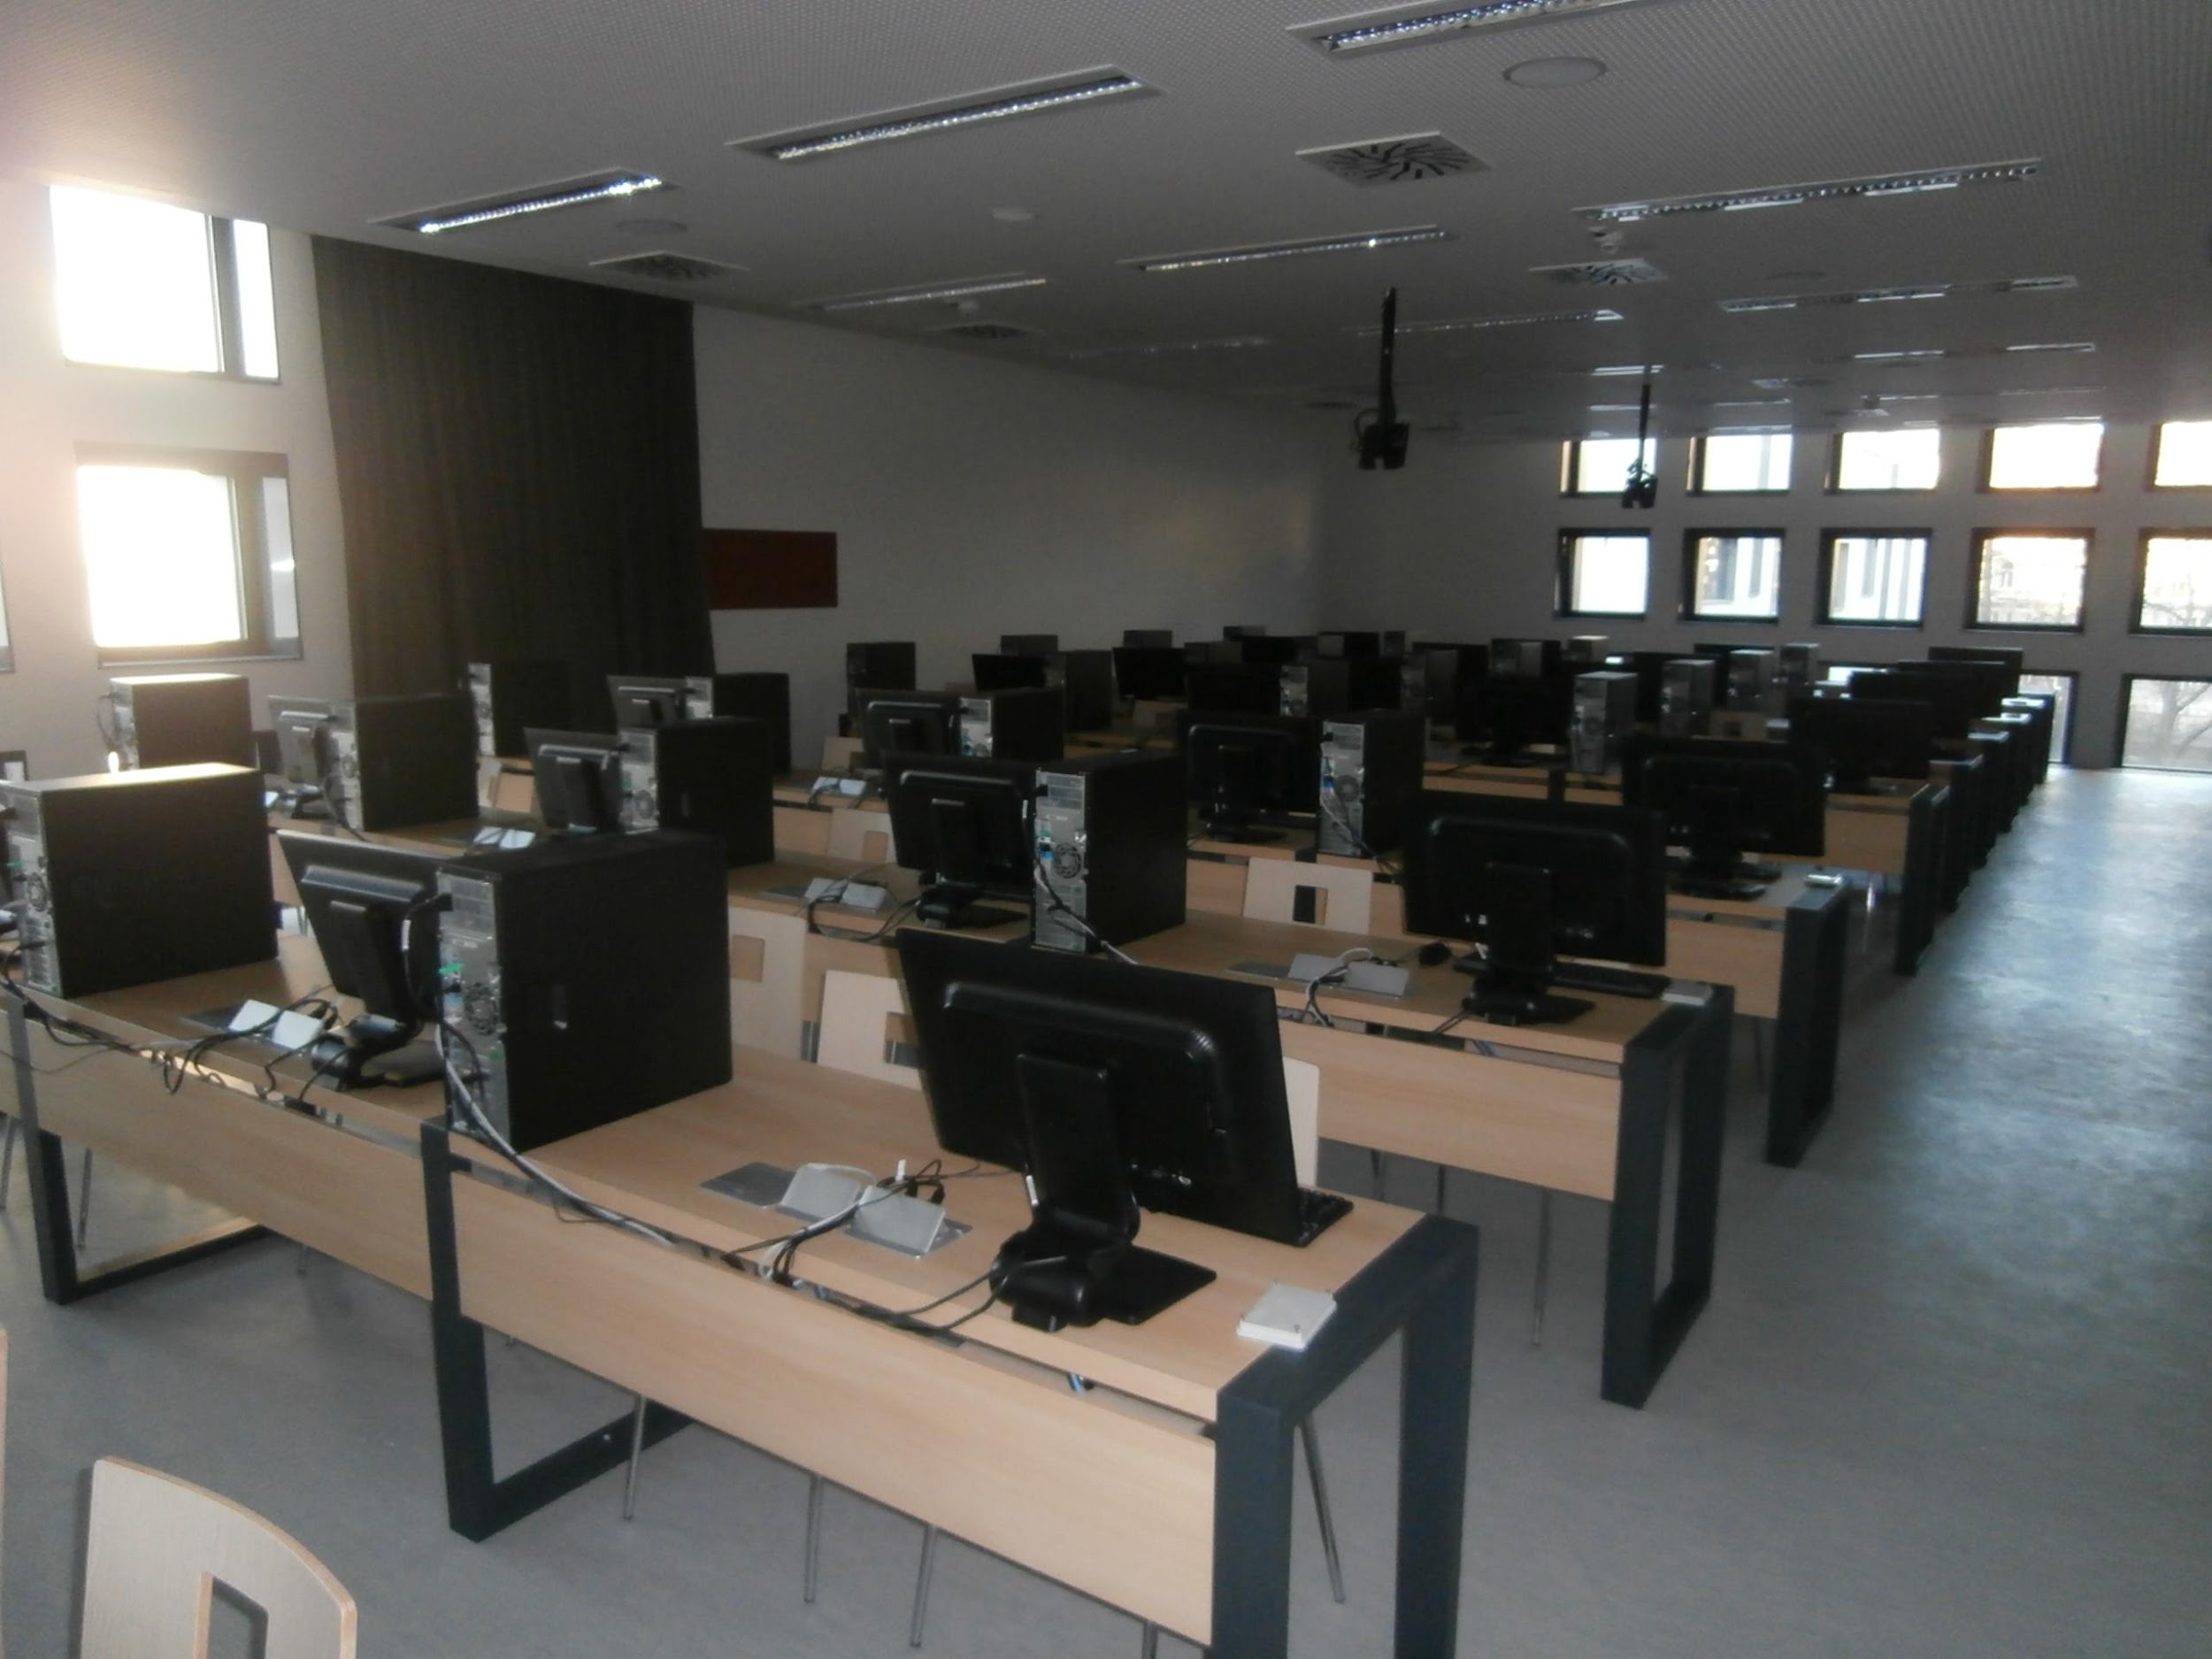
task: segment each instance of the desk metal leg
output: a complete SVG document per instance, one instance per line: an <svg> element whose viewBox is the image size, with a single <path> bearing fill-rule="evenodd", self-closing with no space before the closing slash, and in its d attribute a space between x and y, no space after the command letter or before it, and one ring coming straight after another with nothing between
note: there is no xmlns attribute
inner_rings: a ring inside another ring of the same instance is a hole
<svg viewBox="0 0 2212 1659"><path fill-rule="evenodd" d="M1848 945L1847 902L1841 890L1807 893L1790 904L1785 921L1775 1061L1769 1105L1765 1156L1768 1163L1794 1168L1824 1122L1833 1101Z"/></svg>
<svg viewBox="0 0 2212 1659"><path fill-rule="evenodd" d="M422 1129L422 1148L431 1272L434 1351L449 1525L470 1541L479 1541L626 1462L634 1441L631 1411L503 1479L494 1473L491 1417L483 1326L461 1313L452 1189L455 1172L465 1165L454 1157L447 1128L433 1122ZM689 1421L656 1402L646 1408L640 1445L657 1443Z"/></svg>
<svg viewBox="0 0 2212 1659"><path fill-rule="evenodd" d="M65 1148L59 1138L41 1129L27 1021L19 1005L7 1009L8 1039L13 1059L13 1074L43 1294L50 1302L62 1306L199 1260L266 1236L264 1228L242 1218L203 1229L173 1243L121 1256L90 1267L82 1261L70 1213Z"/></svg>
<svg viewBox="0 0 2212 1659"><path fill-rule="evenodd" d="M1299 1425L1394 1333L1403 1332L1394 1653L1398 1659L1451 1659L1455 1650L1479 1238L1471 1226L1431 1216L1340 1292L1337 1312L1305 1352L1274 1351L1254 1362L1221 1393L1217 1421L1212 1659L1283 1659L1287 1653L1294 1440Z"/></svg>
<svg viewBox="0 0 2212 1659"><path fill-rule="evenodd" d="M1624 1056L1616 1187L1609 1218L1601 1396L1615 1403L1640 1407L1709 1297L1716 1234L1733 997L1729 987L1713 987L1704 1008L1671 1007L1631 1042ZM1677 1173L1672 1278L1659 1288L1669 1109L1678 1090L1682 1107Z"/></svg>

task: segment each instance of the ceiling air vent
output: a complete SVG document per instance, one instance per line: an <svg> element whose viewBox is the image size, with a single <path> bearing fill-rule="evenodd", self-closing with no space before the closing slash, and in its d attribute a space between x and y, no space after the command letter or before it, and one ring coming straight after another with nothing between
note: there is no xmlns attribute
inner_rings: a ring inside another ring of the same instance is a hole
<svg viewBox="0 0 2212 1659"><path fill-rule="evenodd" d="M1609 287L1641 284L1665 280L1666 273L1643 258L1631 258L1532 267L1531 274L1566 287Z"/></svg>
<svg viewBox="0 0 2212 1659"><path fill-rule="evenodd" d="M590 262L595 270L664 282L686 283L706 281L744 272L745 267L663 250L655 250Z"/></svg>
<svg viewBox="0 0 2212 1659"><path fill-rule="evenodd" d="M1298 155L1350 184L1366 186L1406 182L1488 170L1486 164L1453 140L1437 132L1300 150Z"/></svg>
<svg viewBox="0 0 2212 1659"><path fill-rule="evenodd" d="M931 334L978 342L1001 342L1035 336L1038 330L1006 322L988 320L975 320L941 326L926 331Z"/></svg>

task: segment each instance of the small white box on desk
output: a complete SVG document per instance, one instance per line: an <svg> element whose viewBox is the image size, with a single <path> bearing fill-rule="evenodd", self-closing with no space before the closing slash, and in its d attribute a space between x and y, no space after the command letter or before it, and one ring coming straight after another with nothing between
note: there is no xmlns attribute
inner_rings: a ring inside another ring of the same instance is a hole
<svg viewBox="0 0 2212 1659"><path fill-rule="evenodd" d="M1246 1311L1238 1326L1238 1336L1293 1349L1304 1349L1335 1311L1336 1302L1331 1294L1276 1282Z"/></svg>

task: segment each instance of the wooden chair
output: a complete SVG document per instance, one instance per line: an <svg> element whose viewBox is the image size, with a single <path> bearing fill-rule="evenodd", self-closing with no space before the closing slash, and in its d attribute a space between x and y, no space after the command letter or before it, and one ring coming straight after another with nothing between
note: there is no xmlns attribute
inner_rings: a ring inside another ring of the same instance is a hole
<svg viewBox="0 0 2212 1659"><path fill-rule="evenodd" d="M887 812L841 806L831 808L827 851L831 856L857 860L868 864L886 864L896 858L889 816Z"/></svg>
<svg viewBox="0 0 2212 1659"><path fill-rule="evenodd" d="M907 1013L902 981L887 976L833 969L824 974L817 1063L860 1075L919 1089L920 1076L916 1067L894 1064L885 1057L890 1039L889 1021Z"/></svg>
<svg viewBox="0 0 2212 1659"><path fill-rule="evenodd" d="M1371 932L1374 879L1371 872L1351 866L1313 864L1275 857L1254 857L1248 863L1242 914L1248 918L1285 922L1296 921L1295 910L1297 890L1309 887L1317 893L1315 924L1338 932L1363 934Z"/></svg>
<svg viewBox="0 0 2212 1659"><path fill-rule="evenodd" d="M336 1579L296 1540L247 1509L197 1486L127 1462L103 1457L93 1471L80 1659L204 1659L215 1588L219 1583L257 1606L266 1615L265 1659L351 1659L357 1649L356 1603Z"/></svg>
<svg viewBox="0 0 2212 1659"><path fill-rule="evenodd" d="M795 1058L802 1056L803 1043L803 991L807 938L805 923L799 916L733 905L730 910L731 998L733 1037L737 1042Z"/></svg>
<svg viewBox="0 0 2212 1659"><path fill-rule="evenodd" d="M824 737L820 762L820 771L826 772L842 772L855 771L860 765L863 746L860 738L833 736Z"/></svg>

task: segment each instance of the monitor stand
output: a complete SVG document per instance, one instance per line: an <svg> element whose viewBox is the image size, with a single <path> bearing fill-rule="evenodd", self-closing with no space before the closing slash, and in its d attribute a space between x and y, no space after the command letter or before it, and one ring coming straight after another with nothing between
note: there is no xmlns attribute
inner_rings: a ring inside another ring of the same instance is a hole
<svg viewBox="0 0 2212 1659"><path fill-rule="evenodd" d="M1748 902L1762 897L1782 873L1778 866L1730 858L1710 861L1701 860L1694 852L1687 857L1671 856L1669 862L1670 885L1674 892L1684 896Z"/></svg>
<svg viewBox="0 0 2212 1659"><path fill-rule="evenodd" d="M1262 845L1282 841L1286 837L1283 832L1265 829L1228 818L1215 818L1207 824L1202 839L1223 843L1239 845Z"/></svg>
<svg viewBox="0 0 2212 1659"><path fill-rule="evenodd" d="M926 890L918 904L916 913L926 925L949 930L988 929L1027 921L1027 913L987 906L979 902L983 888L958 884L938 884Z"/></svg>
<svg viewBox="0 0 2212 1659"><path fill-rule="evenodd" d="M401 1086L430 1080L442 1074L442 1064L433 1044L415 1042L420 1024L397 1021L366 1014L356 1018L342 1031L321 1039L306 1051L312 1075L342 1091L366 1086Z"/></svg>
<svg viewBox="0 0 2212 1659"><path fill-rule="evenodd" d="M1503 1025L1563 1025L1588 1013L1595 1005L1587 1000L1551 995L1554 970L1550 872L1541 867L1493 864L1485 867L1484 882L1489 895L1485 956L1462 957L1454 966L1474 976L1477 984L1463 999L1463 1010L1479 1018Z"/></svg>

